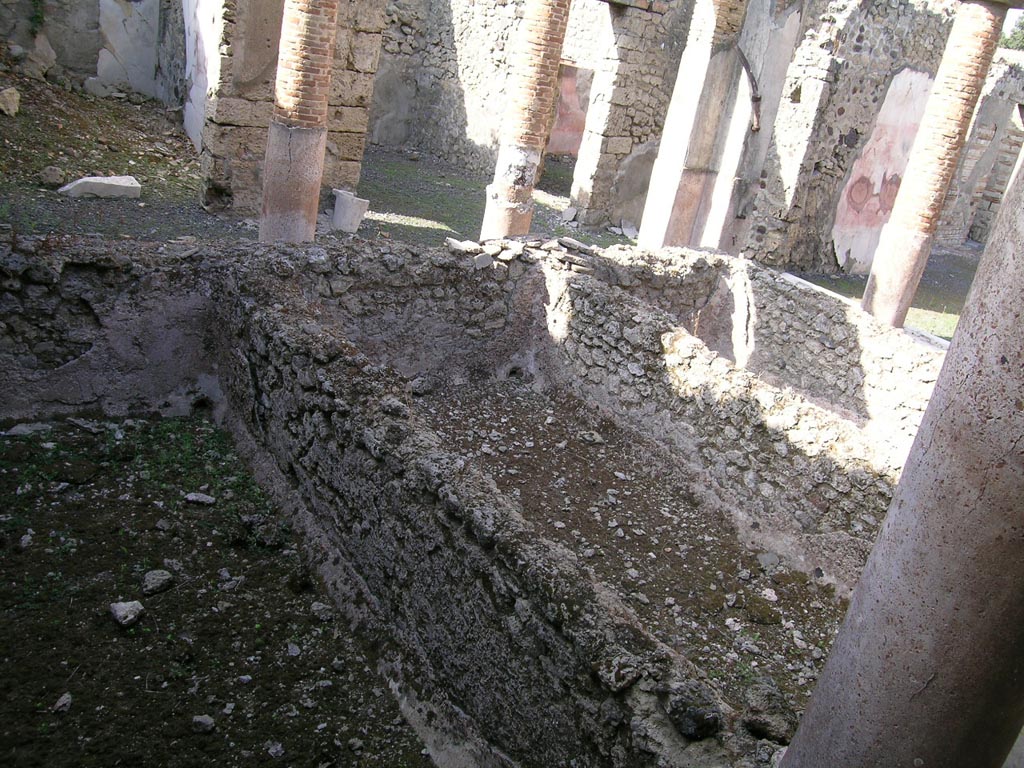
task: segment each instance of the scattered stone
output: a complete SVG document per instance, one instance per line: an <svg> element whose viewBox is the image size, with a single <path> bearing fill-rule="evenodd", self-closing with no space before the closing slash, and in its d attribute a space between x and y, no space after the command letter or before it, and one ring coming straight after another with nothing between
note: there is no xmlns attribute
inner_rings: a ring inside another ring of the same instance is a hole
<svg viewBox="0 0 1024 768"><path fill-rule="evenodd" d="M777 567L778 567L781 561L777 554L770 552L764 552L757 555L758 562L764 571L768 571Z"/></svg>
<svg viewBox="0 0 1024 768"><path fill-rule="evenodd" d="M22 423L17 425L6 431L5 435L14 437L27 436L37 433L50 431L52 429L51 425L42 423Z"/></svg>
<svg viewBox="0 0 1024 768"><path fill-rule="evenodd" d="M334 612L330 605L318 601L311 604L311 611L319 620L324 622L331 621L334 617Z"/></svg>
<svg viewBox="0 0 1024 768"><path fill-rule="evenodd" d="M463 254L472 255L482 253L482 247L477 243L471 240L459 241L448 236L445 240L446 245L451 253L456 254Z"/></svg>
<svg viewBox="0 0 1024 768"><path fill-rule="evenodd" d="M51 166L44 167L36 176L41 184L47 187L58 187L65 182L65 174L63 170L56 166Z"/></svg>
<svg viewBox="0 0 1024 768"><path fill-rule="evenodd" d="M296 657L301 654L301 650L297 644L290 642L287 645L287 654L292 657Z"/></svg>
<svg viewBox="0 0 1024 768"><path fill-rule="evenodd" d="M361 751L364 747L364 743L361 739L353 738L348 741L348 747L352 752L357 753Z"/></svg>
<svg viewBox="0 0 1024 768"><path fill-rule="evenodd" d="M85 92L98 98L105 98L111 95L111 89L106 85L97 77L89 77L84 81L83 86Z"/></svg>
<svg viewBox="0 0 1024 768"><path fill-rule="evenodd" d="M21 551L24 551L31 547L33 541L33 537L32 532L29 532L20 537L18 545L18 549Z"/></svg>
<svg viewBox="0 0 1024 768"><path fill-rule="evenodd" d="M110 604L110 611L114 619L122 626L130 626L137 622L144 611L142 603L138 601L129 601L127 602L116 602Z"/></svg>
<svg viewBox="0 0 1024 768"><path fill-rule="evenodd" d="M186 502L201 505L211 506L215 504L217 499L204 493L193 492L188 494L184 497Z"/></svg>
<svg viewBox="0 0 1024 768"><path fill-rule="evenodd" d="M242 675L237 678L239 683L243 684L247 684L251 683L252 679L252 675Z"/></svg>
<svg viewBox="0 0 1024 768"><path fill-rule="evenodd" d="M0 91L0 112L11 117L17 115L20 107L20 93L15 87L10 87Z"/></svg>
<svg viewBox="0 0 1024 768"><path fill-rule="evenodd" d="M73 701L73 696L68 692L64 692L58 699L55 704L51 707L51 711L55 713L65 713L69 711Z"/></svg>
<svg viewBox="0 0 1024 768"><path fill-rule="evenodd" d="M144 595L153 595L168 589L174 584L174 577L169 571L161 569L147 571L143 578L142 590Z"/></svg>
<svg viewBox="0 0 1024 768"><path fill-rule="evenodd" d="M92 176L81 178L62 187L57 191L61 194L74 198L88 197L109 198L124 198L135 199L141 197L141 184L132 176L113 176L107 177Z"/></svg>
<svg viewBox="0 0 1024 768"><path fill-rule="evenodd" d="M639 234L638 228L630 222L623 222L621 227L622 233L624 236L632 240L636 240Z"/></svg>
<svg viewBox="0 0 1024 768"><path fill-rule="evenodd" d="M691 681L675 687L670 694L666 710L670 720L682 736L692 740L700 740L716 735L722 728L722 712L709 690L696 681Z"/></svg>
<svg viewBox="0 0 1024 768"><path fill-rule="evenodd" d="M268 742L264 745L269 755L273 758L280 758L285 754L285 750L283 746L280 742Z"/></svg>
<svg viewBox="0 0 1024 768"><path fill-rule="evenodd" d="M474 258L474 265L476 269L484 269L492 266L494 262L493 257L485 253L479 253Z"/></svg>
<svg viewBox="0 0 1024 768"><path fill-rule="evenodd" d="M773 679L763 676L747 689L744 695L747 707L741 718L742 725L755 737L781 744L788 744L796 730L798 719Z"/></svg>
<svg viewBox="0 0 1024 768"><path fill-rule="evenodd" d="M216 724L214 720L211 716L205 714L192 717L192 726L194 732L201 733L210 733L215 730Z"/></svg>
<svg viewBox="0 0 1024 768"><path fill-rule="evenodd" d="M590 255L594 254L594 249L591 247L573 238L567 237L558 237L557 243L570 250Z"/></svg>
<svg viewBox="0 0 1024 768"><path fill-rule="evenodd" d="M418 376L410 382L410 391L415 396L422 396L428 394L433 391L434 386L428 377Z"/></svg>
<svg viewBox="0 0 1024 768"><path fill-rule="evenodd" d="M56 65L57 55L45 35L41 33L35 37L33 50L29 52L27 57L22 66L22 70L26 76L41 80L45 77L46 73Z"/></svg>
<svg viewBox="0 0 1024 768"><path fill-rule="evenodd" d="M606 442L602 435L596 431L592 430L587 430L579 434L580 439L587 443L596 444L603 444Z"/></svg>
<svg viewBox="0 0 1024 768"><path fill-rule="evenodd" d="M569 206L561 212L560 217L562 222L568 222L573 221L576 217L578 212L577 207Z"/></svg>

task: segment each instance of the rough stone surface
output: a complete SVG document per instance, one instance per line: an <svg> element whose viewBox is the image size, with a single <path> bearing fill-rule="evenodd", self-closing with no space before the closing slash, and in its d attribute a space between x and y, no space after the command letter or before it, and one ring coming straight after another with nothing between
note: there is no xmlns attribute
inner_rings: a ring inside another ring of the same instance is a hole
<svg viewBox="0 0 1024 768"><path fill-rule="evenodd" d="M0 91L0 111L5 115L12 117L18 114L20 106L20 94L15 87L10 87Z"/></svg>
<svg viewBox="0 0 1024 768"><path fill-rule="evenodd" d="M146 572L143 578L142 587L142 591L144 595L150 595L159 593L168 590L174 583L174 577L169 571L161 569L157 569Z"/></svg>
<svg viewBox="0 0 1024 768"><path fill-rule="evenodd" d="M209 88L212 95L204 113L201 160L204 183L204 205L211 208L231 207L241 211L259 211L261 202L261 172L267 140L267 127L273 110L278 40L276 31L280 28L283 4L274 0L254 0L244 3L226 3L220 16L220 35L226 55L220 57ZM359 178L369 108L380 45L384 9L382 0L362 0L340 5L333 55L333 71L329 89L326 149L322 184L326 187L354 190Z"/></svg>
<svg viewBox="0 0 1024 768"><path fill-rule="evenodd" d="M141 602L137 601L130 601L126 602L116 602L110 604L110 612L115 621L122 626L130 626L136 623L144 612L144 608Z"/></svg>

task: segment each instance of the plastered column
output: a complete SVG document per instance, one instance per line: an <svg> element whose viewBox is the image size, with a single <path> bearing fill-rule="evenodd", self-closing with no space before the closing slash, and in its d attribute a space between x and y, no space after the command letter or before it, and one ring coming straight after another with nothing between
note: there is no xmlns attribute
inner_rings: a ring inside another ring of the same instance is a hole
<svg viewBox="0 0 1024 768"><path fill-rule="evenodd" d="M934 234L938 226L944 204L990 64L997 46L1007 7L1002 3L967 0L959 5L946 47L889 221L883 228L862 302L863 308L881 320L897 327L902 327L928 259Z"/></svg>
<svg viewBox="0 0 1024 768"><path fill-rule="evenodd" d="M877 542L853 596L847 616L782 768L868 768L995 768L1003 763L1024 722L1024 315L1024 177L1019 169L998 217L957 330Z"/></svg>
<svg viewBox="0 0 1024 768"><path fill-rule="evenodd" d="M339 0L285 0L275 87L275 105L269 129L263 176L263 197L259 236L260 241L305 242L314 239L327 136L328 103Z"/></svg>
<svg viewBox="0 0 1024 768"><path fill-rule="evenodd" d="M642 248L658 248L668 245L698 244L709 210L742 70L738 41L746 9L746 0L698 0L669 108L660 148L653 170L638 241Z"/></svg>
<svg viewBox="0 0 1024 768"><path fill-rule="evenodd" d="M516 48L512 57L508 98L493 182L487 187L485 212L481 232L481 240L528 234L533 214L532 192L555 109L559 65L568 19L569 0L526 0L523 20L519 28Z"/></svg>

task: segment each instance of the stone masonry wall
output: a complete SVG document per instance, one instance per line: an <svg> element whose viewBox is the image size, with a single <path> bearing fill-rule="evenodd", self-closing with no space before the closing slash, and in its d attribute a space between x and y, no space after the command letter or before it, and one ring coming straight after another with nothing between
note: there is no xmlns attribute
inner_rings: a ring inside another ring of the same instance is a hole
<svg viewBox="0 0 1024 768"><path fill-rule="evenodd" d="M213 95L206 108L206 124L203 130L201 159L204 179L204 204L210 207L227 206L243 211L259 211L262 189L261 169L266 146L267 129L273 109L277 51L283 0L225 0L220 69ZM323 186L353 190L358 182L383 23L383 3L378 0L346 0L340 3L334 53L333 73L328 101L328 133Z"/></svg>
<svg viewBox="0 0 1024 768"><path fill-rule="evenodd" d="M891 409L875 412L876 424L856 415L858 393L820 391L844 374L848 360L819 355L821 364L811 377L811 349L800 350L806 342L853 331L845 317L815 311L837 301L791 283L760 290L762 302L776 307L757 323L749 310L750 325L735 330L722 325L720 295L702 301L685 291L681 303L671 298L675 287L670 270L654 271L642 263L630 265L621 252L613 255L614 265L603 265L601 255L570 255L571 268L582 274L567 274L563 291L552 290L560 352L570 367L566 381L585 398L670 443L688 460L698 459L750 541L768 542L808 572L818 567L841 584L852 584L883 516L925 402L943 355L877 329L869 337L878 348L859 365L870 370ZM768 382L735 365L685 328L690 324L715 347L734 330L755 342L747 366L768 369ZM700 310L685 320L612 289L594 278L614 276L629 294L640 293L671 309L696 305ZM707 272L708 254L680 252L681 274ZM769 369L782 360L793 360L795 370ZM797 379L812 396L801 396L790 388ZM816 318L818 330L808 332L801 324ZM901 386L911 376L921 383L905 389ZM656 275L657 294L644 285ZM765 269L760 281L778 279Z"/></svg>
<svg viewBox="0 0 1024 768"><path fill-rule="evenodd" d="M762 263L795 270L837 270L831 242L831 232L840 194L853 163L870 133L892 76L906 68L934 75L948 34L955 2L948 0L890 0L886 2L854 4L824 0L812 0L804 11L802 38L788 71L781 104L773 130L773 142L761 173L761 186L755 198L752 226L744 254Z"/></svg>
<svg viewBox="0 0 1024 768"><path fill-rule="evenodd" d="M371 141L379 145L416 147L485 176L493 172L508 66L508 49L519 23L519 2L479 4L460 0L393 0L387 4L382 58L375 87L370 129ZM646 181L660 135L689 15L688 2L638 2L612 5L594 0L578 0L572 3L562 59L595 73L574 198L579 207L594 210L594 220L618 220L611 211L631 206L629 215L639 221L636 199L646 193ZM624 163L633 167L627 174L620 168Z"/></svg>
<svg viewBox="0 0 1024 768"><path fill-rule="evenodd" d="M999 48L988 75L971 127L965 148L960 158L944 207L936 236L936 243L956 247L969 238L984 243L1020 152L1024 131L1020 105L1024 103L1024 54Z"/></svg>
<svg viewBox="0 0 1024 768"><path fill-rule="evenodd" d="M585 2L572 3L564 56L594 70L585 130L578 154L572 189L572 205L577 208L577 219L587 225L631 223L639 226L646 192L692 13L692 3L682 0L666 2L641 0L622 5L598 3L594 9Z"/></svg>

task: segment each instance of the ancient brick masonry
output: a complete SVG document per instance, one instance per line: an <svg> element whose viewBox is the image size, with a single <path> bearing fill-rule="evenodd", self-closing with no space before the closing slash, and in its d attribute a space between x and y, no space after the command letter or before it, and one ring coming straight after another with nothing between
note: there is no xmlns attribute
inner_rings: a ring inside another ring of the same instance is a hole
<svg viewBox="0 0 1024 768"><path fill-rule="evenodd" d="M335 31L337 26L338 0L286 0L279 48L274 111L269 129L263 178L263 202L260 224L260 241L305 242L314 239L327 136L328 109Z"/></svg>
<svg viewBox="0 0 1024 768"><path fill-rule="evenodd" d="M291 127L319 128L326 127L335 35L337 26L338 0L290 0L285 6L282 27L275 93L274 119Z"/></svg>
<svg viewBox="0 0 1024 768"><path fill-rule="evenodd" d="M493 182L487 189L487 203L481 237L488 238L528 234L533 210L532 191L554 113L559 64L568 20L569 0L528 0L524 8L524 19L519 31L518 48L512 53L510 93Z"/></svg>
<svg viewBox="0 0 1024 768"><path fill-rule="evenodd" d="M915 144L889 221L883 231L863 300L864 309L897 327L902 326L927 261L932 239L939 222L944 201L958 163L977 102L996 49L1007 6L995 3L970 1L960 5Z"/></svg>
<svg viewBox="0 0 1024 768"><path fill-rule="evenodd" d="M231 207L238 211L258 211L261 207L263 162L269 124L274 111L276 72L284 0L220 0L223 4L223 31L220 42L221 57L217 74L210 84L211 91L202 132L202 158L204 182L204 204L210 207ZM327 138L323 177L325 185L354 191L359 179L370 103L379 54L384 0L338 0L337 25L333 47L332 72L328 94Z"/></svg>

